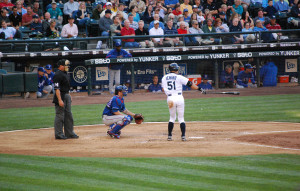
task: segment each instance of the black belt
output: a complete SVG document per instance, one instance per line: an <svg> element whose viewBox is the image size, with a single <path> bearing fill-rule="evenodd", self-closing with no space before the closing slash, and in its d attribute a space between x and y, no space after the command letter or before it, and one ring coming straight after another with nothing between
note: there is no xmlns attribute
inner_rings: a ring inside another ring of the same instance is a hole
<svg viewBox="0 0 300 191"><path fill-rule="evenodd" d="M167 96L172 96L172 94L168 94ZM178 95L182 95L182 93L178 93Z"/></svg>

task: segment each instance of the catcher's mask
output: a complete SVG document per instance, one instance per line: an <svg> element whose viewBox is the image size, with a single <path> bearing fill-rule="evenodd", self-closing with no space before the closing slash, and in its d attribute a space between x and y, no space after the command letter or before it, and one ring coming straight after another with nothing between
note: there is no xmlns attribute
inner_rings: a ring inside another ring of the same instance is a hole
<svg viewBox="0 0 300 191"><path fill-rule="evenodd" d="M179 69L179 67L177 63L171 63L169 66L170 73L172 71L178 71Z"/></svg>
<svg viewBox="0 0 300 191"><path fill-rule="evenodd" d="M128 90L128 88L124 85L118 85L117 87L116 85L115 91L115 95L118 95L118 92L122 91L123 95L123 96L127 96Z"/></svg>

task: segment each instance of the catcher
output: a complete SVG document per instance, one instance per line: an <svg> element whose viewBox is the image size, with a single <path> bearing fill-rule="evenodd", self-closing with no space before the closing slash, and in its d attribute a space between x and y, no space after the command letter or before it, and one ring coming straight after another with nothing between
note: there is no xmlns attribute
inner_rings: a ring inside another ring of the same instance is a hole
<svg viewBox="0 0 300 191"><path fill-rule="evenodd" d="M118 139L120 138L121 130L122 129L127 125L129 125L131 121L135 118L135 121L138 125L142 123L144 119L142 115L140 114L135 114L131 112L125 108L124 98L123 97L127 95L127 87L125 86L120 85L115 88L115 94L107 104L104 110L102 115L103 123L108 126L109 126L109 130L107 131L107 135L112 136L110 137Z"/></svg>

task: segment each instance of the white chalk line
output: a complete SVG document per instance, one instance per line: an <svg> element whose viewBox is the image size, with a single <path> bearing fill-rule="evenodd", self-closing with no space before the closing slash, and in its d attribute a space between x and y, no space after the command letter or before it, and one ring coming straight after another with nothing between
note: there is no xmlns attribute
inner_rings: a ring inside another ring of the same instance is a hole
<svg viewBox="0 0 300 191"><path fill-rule="evenodd" d="M281 147L277 146L262 145L258 144L250 143L236 142L239 144L251 146L265 147L270 148L278 149L291 150L300 151L300 149L290 148Z"/></svg>
<svg viewBox="0 0 300 191"><path fill-rule="evenodd" d="M300 130L286 130L284 131L274 131L260 132L250 133L252 132L245 132L242 134L246 135L259 134L266 134L275 133L279 133L294 132L299 132Z"/></svg>

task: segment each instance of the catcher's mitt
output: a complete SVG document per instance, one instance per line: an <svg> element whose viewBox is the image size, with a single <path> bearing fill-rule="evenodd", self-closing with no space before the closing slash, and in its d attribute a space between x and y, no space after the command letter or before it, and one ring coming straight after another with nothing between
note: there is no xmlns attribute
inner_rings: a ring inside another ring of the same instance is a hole
<svg viewBox="0 0 300 191"><path fill-rule="evenodd" d="M144 120L144 118L142 114L135 114L134 118L135 120L136 125L137 124L141 124Z"/></svg>

